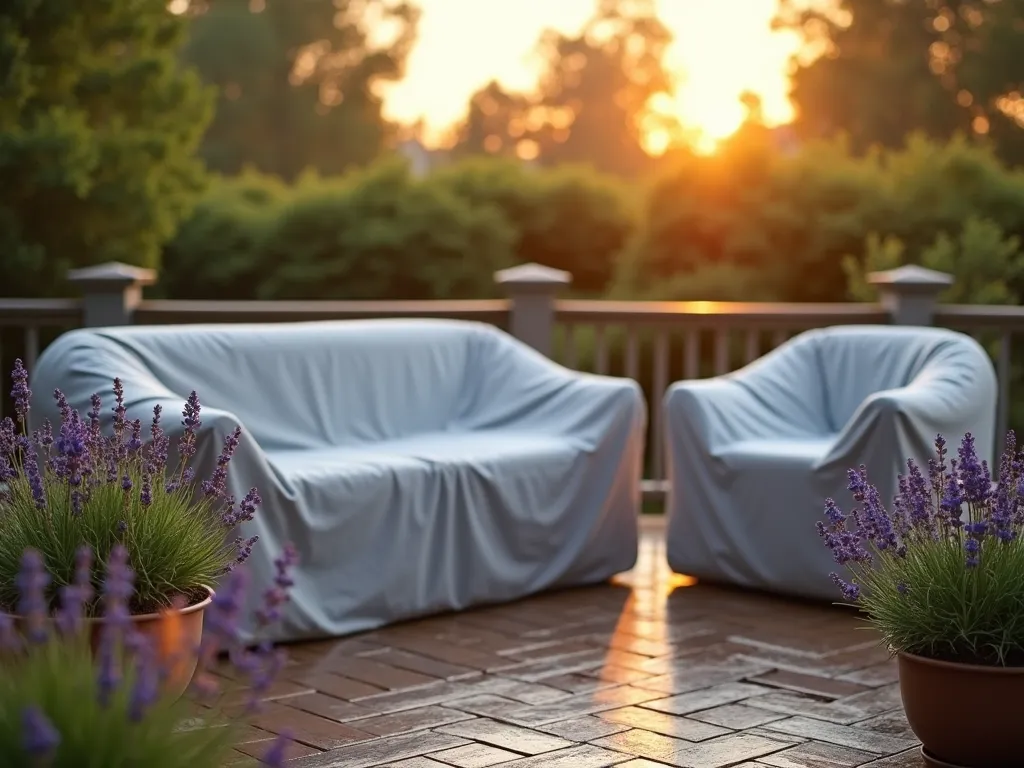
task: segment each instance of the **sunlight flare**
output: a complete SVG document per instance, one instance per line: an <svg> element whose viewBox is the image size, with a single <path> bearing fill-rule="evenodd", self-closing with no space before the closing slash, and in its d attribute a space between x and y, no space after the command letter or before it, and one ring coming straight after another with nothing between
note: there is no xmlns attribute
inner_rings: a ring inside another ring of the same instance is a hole
<svg viewBox="0 0 1024 768"><path fill-rule="evenodd" d="M793 114L788 98L787 68L790 56L800 48L795 34L770 30L777 0L659 0L659 16L675 36L666 61L680 82L677 94L652 100L651 111L680 118L685 135L673 136L655 120L644 126L644 146L652 154L659 154L683 138L699 151L710 152L741 125L747 113L739 98L748 91L761 98L764 121L771 126L791 121ZM530 90L536 78L536 61L530 56L534 43L546 27L575 34L594 10L594 0L564 0L556 5L542 0L522 0L518 3L481 4L476 0L419 0L423 10L418 42L412 53L406 79L384 89L386 116L409 124L423 117L427 144L439 144L464 113L470 95L493 79L514 90Z"/></svg>

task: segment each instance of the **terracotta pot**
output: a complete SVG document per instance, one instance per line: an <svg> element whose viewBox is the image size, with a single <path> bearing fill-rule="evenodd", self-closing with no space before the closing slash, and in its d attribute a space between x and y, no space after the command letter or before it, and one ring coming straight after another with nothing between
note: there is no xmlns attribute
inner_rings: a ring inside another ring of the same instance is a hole
<svg viewBox="0 0 1024 768"><path fill-rule="evenodd" d="M165 694L178 699L190 685L198 663L198 650L202 637L205 610L211 604L214 594L212 589L204 587L207 593L205 599L174 612L133 615L131 619L134 629L152 642L156 651L158 663L168 672L163 688ZM94 651L98 647L103 627L103 618L86 620L91 626L91 640Z"/></svg>
<svg viewBox="0 0 1024 768"><path fill-rule="evenodd" d="M934 660L902 652L898 658L901 694L908 723L922 744L925 756L932 765L965 768L1019 768L1024 762L1024 730L1020 726L1019 705L1024 699L1024 668L990 667Z"/></svg>
<svg viewBox="0 0 1024 768"><path fill-rule="evenodd" d="M175 698L180 697L189 686L198 664L198 650L202 636L205 611L212 601L214 594L212 589L204 587L206 594L205 598L182 609L158 613L132 615L131 619L134 629L153 643L158 662L167 673L163 688L164 693ZM90 633L90 642L94 655L100 645L104 621L101 617L88 619L84 622ZM14 621L19 624L23 619L15 614Z"/></svg>

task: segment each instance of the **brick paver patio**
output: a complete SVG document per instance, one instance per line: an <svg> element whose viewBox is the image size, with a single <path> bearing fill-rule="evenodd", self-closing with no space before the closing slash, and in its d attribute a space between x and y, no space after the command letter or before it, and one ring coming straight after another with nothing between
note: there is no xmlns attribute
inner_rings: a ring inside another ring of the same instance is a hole
<svg viewBox="0 0 1024 768"><path fill-rule="evenodd" d="M551 594L509 605L418 621L346 639L291 646L291 663L239 744L237 765L251 764L275 733L288 730L296 739L290 764L298 768L424 768L501 766L505 768L652 768L656 766L773 768L917 768L924 765L901 710L895 665L851 612L690 583L667 570L660 520L646 521L639 567L609 585Z"/></svg>

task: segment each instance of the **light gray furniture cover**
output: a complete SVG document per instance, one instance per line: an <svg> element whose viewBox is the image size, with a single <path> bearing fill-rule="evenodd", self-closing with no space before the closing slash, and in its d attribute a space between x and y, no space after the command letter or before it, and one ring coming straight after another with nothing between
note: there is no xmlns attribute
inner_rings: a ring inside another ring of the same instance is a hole
<svg viewBox="0 0 1024 768"><path fill-rule="evenodd" d="M184 398L195 388L203 405L197 467L200 476L211 471L224 437L239 424L245 430L230 471L230 491L240 499L252 485L259 488L264 505L240 535L261 537L249 562L254 595L272 584L273 561L287 541L295 542L302 559L277 640L341 635L420 615L513 599L549 588L598 582L634 566L646 406L636 382L570 372L494 327L467 321L379 320L290 324L139 327L73 331L57 339L40 358L33 379L35 418L57 419L50 393L59 386L76 409L88 410L91 392L103 392L109 409L111 378L123 378L130 417L146 419L158 402L165 408L167 427L176 425Z"/></svg>
<svg viewBox="0 0 1024 768"><path fill-rule="evenodd" d="M833 497L845 511L853 507L846 471L864 464L886 503L895 495L897 475L905 472L907 457L924 463L933 453L933 441L939 432L947 439L952 458L965 431L975 435L980 456L992 459L997 386L993 368L984 350L971 337L941 329L854 325L805 332L745 368L725 377L673 383L664 399L669 481L667 557L673 570L708 580L806 597L839 600L840 594L827 575L838 568L815 530L827 497Z"/></svg>

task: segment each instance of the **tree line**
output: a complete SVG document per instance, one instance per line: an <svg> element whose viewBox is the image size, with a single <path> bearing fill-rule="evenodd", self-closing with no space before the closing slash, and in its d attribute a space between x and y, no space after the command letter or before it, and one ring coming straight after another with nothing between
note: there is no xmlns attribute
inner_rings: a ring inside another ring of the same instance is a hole
<svg viewBox="0 0 1024 768"><path fill-rule="evenodd" d="M1018 240L1024 233L1020 219L1024 59L1016 54L1024 33L1024 0L837 0L822 12L781 0L777 25L796 31L808 45L805 56L793 64L794 146L763 125L753 98L747 123L712 157L686 150L686 129L656 106L676 83L661 61L671 39L651 0L597 0L591 20L577 34L545 33L537 44L543 71L535 90L515 94L492 82L471 97L465 117L452 131L451 165L419 178L391 153L405 130L383 119L380 85L403 77L420 18L415 3L381 0L174 0L123 0L92 4L29 1L0 9L0 227L0 294L19 296L59 295L69 290L62 277L69 267L114 260L161 267L160 291L166 296L439 298L488 295L493 269L528 259L573 271L580 294L630 297L837 300L867 296L861 273L875 265L917 260L962 274L956 298L1016 302L1021 296ZM656 158L644 144L653 131L678 143Z"/></svg>

